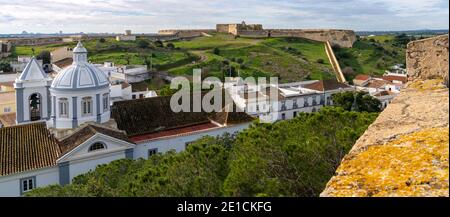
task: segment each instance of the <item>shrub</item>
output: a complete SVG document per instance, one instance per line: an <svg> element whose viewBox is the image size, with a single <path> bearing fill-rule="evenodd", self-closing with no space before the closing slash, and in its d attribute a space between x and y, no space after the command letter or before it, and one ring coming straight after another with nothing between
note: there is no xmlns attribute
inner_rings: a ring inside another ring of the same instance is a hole
<svg viewBox="0 0 450 217"><path fill-rule="evenodd" d="M219 55L220 53L219 47L218 49L217 47L213 49L213 53L216 55Z"/></svg>
<svg viewBox="0 0 450 217"><path fill-rule="evenodd" d="M139 40L137 43L138 47L144 49L149 47L149 42L145 40Z"/></svg>

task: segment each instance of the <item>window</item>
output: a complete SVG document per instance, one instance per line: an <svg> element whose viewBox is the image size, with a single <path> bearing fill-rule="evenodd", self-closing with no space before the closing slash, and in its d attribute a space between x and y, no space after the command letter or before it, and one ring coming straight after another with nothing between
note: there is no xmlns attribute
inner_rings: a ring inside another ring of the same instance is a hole
<svg viewBox="0 0 450 217"><path fill-rule="evenodd" d="M62 117L67 117L68 115L68 102L67 98L60 98L59 101L59 116Z"/></svg>
<svg viewBox="0 0 450 217"><path fill-rule="evenodd" d="M156 154L158 151L158 149L156 148L152 149L149 149L148 152L148 157L152 157L151 156Z"/></svg>
<svg viewBox="0 0 450 217"><path fill-rule="evenodd" d="M36 188L36 184L35 177L30 177L22 179L21 178L20 183L21 193L24 193L29 191L35 188Z"/></svg>
<svg viewBox="0 0 450 217"><path fill-rule="evenodd" d="M105 145L101 143L95 143L89 147L89 152L98 150L105 149Z"/></svg>
<svg viewBox="0 0 450 217"><path fill-rule="evenodd" d="M293 117L296 117L297 116L297 112L295 110L293 113Z"/></svg>
<svg viewBox="0 0 450 217"><path fill-rule="evenodd" d="M144 94L139 94L139 98L142 99L144 98Z"/></svg>
<svg viewBox="0 0 450 217"><path fill-rule="evenodd" d="M11 112L11 107L4 107L4 113L7 113Z"/></svg>
<svg viewBox="0 0 450 217"><path fill-rule="evenodd" d="M282 120L285 120L286 118L286 117L285 113L282 113Z"/></svg>
<svg viewBox="0 0 450 217"><path fill-rule="evenodd" d="M108 94L104 94L103 97L103 111L107 111L109 107L109 105Z"/></svg>
<svg viewBox="0 0 450 217"><path fill-rule="evenodd" d="M85 116L91 115L92 113L92 98L90 97L85 97L83 98L82 99L82 104L81 102L82 108L82 114Z"/></svg>
<svg viewBox="0 0 450 217"><path fill-rule="evenodd" d="M136 95L133 94L132 97L132 99L136 99Z"/></svg>

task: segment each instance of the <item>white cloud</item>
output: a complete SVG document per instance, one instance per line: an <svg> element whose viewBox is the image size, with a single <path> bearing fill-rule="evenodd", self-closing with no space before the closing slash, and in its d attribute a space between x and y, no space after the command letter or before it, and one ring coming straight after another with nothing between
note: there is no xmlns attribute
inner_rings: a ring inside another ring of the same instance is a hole
<svg viewBox="0 0 450 217"><path fill-rule="evenodd" d="M131 29L135 32L154 32L162 28L214 28L214 23L238 22L245 20L249 23L261 23L265 26L275 28L343 28L361 30L390 30L431 28L448 28L448 0L442 0L325 0L321 1L311 0L270 0L266 1L250 0L130 0L28 0L19 1L0 0L0 33L12 33L24 30L34 32L56 32L60 30L67 32L121 32L125 29Z"/></svg>

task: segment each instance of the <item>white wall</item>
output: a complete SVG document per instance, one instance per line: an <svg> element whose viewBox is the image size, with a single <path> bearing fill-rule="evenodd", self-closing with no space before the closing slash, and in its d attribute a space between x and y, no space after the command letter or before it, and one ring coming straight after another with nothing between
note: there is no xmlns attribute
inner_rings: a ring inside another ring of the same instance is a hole
<svg viewBox="0 0 450 217"><path fill-rule="evenodd" d="M168 138L157 139L146 142L138 143L134 151L134 156L133 154L134 159L142 158L147 159L148 155L148 150L156 148L158 149L158 152L163 153L172 150L179 152L185 150L186 143L190 143L194 141L199 139L204 136L213 136L213 137L221 135L227 132L232 133L240 131L244 129L248 128L250 123L244 123L246 124L235 125L227 127L218 128L210 130L207 130L186 136L176 136Z"/></svg>
<svg viewBox="0 0 450 217"><path fill-rule="evenodd" d="M69 166L70 180L79 175L87 172L90 170L94 170L98 165L102 164L106 164L112 161L125 158L125 154L123 150L116 152L107 154L99 158L99 156L93 156L92 158L88 158L74 161L70 161Z"/></svg>
<svg viewBox="0 0 450 217"><path fill-rule="evenodd" d="M0 177L0 197L15 197L20 196L21 189L20 179L36 176L36 187L41 187L53 184L59 184L59 177L58 166L53 167L35 170L27 172L23 172L18 174L14 174Z"/></svg>

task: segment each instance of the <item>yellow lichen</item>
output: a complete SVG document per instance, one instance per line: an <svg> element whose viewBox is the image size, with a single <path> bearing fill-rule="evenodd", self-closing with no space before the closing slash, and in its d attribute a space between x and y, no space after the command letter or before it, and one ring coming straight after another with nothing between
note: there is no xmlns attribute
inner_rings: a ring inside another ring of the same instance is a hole
<svg viewBox="0 0 450 217"><path fill-rule="evenodd" d="M337 171L339 175L329 183L329 187L334 189L329 196L449 196L449 169L448 165L449 145L449 130L446 126L442 128L433 128L424 130L410 134L401 136L394 140L382 145L370 146L367 150L357 154L354 158L343 162Z"/></svg>
<svg viewBox="0 0 450 217"><path fill-rule="evenodd" d="M408 87L420 90L433 90L446 88L444 84L442 79L435 79L423 80L417 79L410 83L409 83Z"/></svg>

